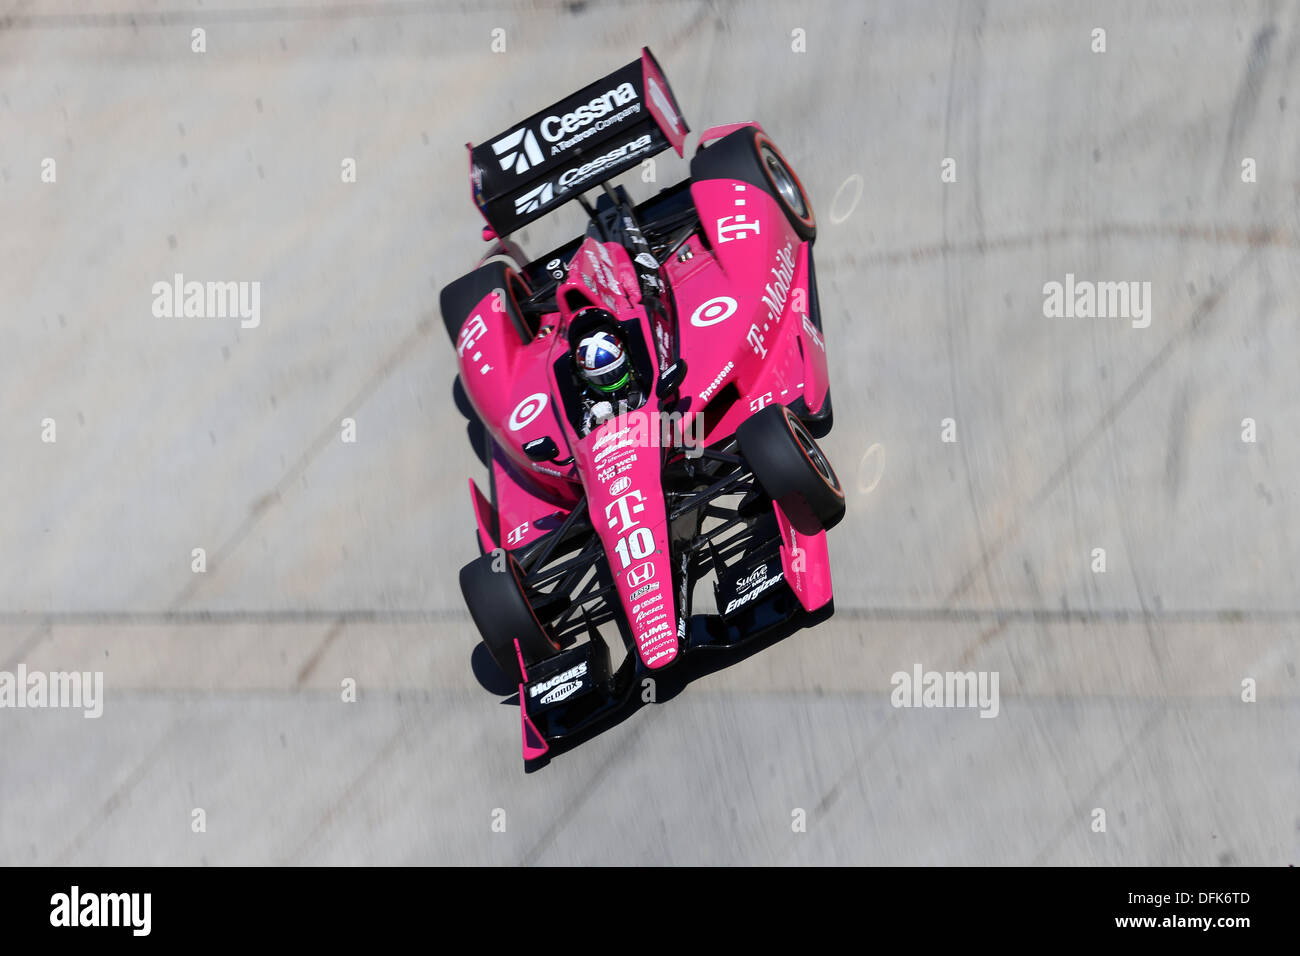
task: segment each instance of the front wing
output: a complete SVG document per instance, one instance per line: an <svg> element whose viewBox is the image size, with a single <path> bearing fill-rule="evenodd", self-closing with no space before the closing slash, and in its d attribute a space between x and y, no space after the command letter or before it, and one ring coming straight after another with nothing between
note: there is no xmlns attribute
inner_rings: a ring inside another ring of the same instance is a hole
<svg viewBox="0 0 1300 956"><path fill-rule="evenodd" d="M761 515L739 543L715 544L714 533L692 540L673 564L679 569L673 582L690 632L682 636L681 656L738 648L808 613L824 610L831 601L829 565L825 531L814 537L797 536L776 505L771 515ZM639 688L643 701L652 701L640 679L650 675L633 651L627 652L618 667L611 670L609 645L594 629L589 639L528 670L518 692L524 760L529 761L548 756L552 744L577 736L624 710ZM711 572L715 573L715 613L691 615L690 600L696 584ZM743 520L736 516L727 525Z"/></svg>

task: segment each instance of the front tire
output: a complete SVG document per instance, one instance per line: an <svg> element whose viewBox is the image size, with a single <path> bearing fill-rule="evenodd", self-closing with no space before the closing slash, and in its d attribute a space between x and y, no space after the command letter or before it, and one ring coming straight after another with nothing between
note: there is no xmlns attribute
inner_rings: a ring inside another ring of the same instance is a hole
<svg viewBox="0 0 1300 956"><path fill-rule="evenodd" d="M830 463L803 422L784 405L768 405L742 423L735 431L740 451L764 492L781 506L795 528L800 534L813 535L836 526L845 514L845 499L843 489Z"/></svg>
<svg viewBox="0 0 1300 956"><path fill-rule="evenodd" d="M523 680L515 647L517 638L526 668L552 656L560 650L559 645L550 638L532 610L524 590L522 569L509 552L497 551L486 553L460 570L460 583L465 602L478 629L483 643L501 670L517 684Z"/></svg>

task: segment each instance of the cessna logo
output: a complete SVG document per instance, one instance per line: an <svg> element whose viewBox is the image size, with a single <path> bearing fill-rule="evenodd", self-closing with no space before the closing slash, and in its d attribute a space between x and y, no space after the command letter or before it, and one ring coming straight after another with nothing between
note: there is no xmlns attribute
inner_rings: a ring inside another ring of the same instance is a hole
<svg viewBox="0 0 1300 956"><path fill-rule="evenodd" d="M588 179L594 174L614 164L628 155L637 153L650 146L651 137L647 134L618 147L603 155L598 157L583 165L568 170L559 177L559 184L567 188Z"/></svg>
<svg viewBox="0 0 1300 956"><path fill-rule="evenodd" d="M492 144L492 148L500 162L502 170L512 170L517 174L522 174L530 168L543 162L543 155L535 136L531 130L525 127L508 134Z"/></svg>
<svg viewBox="0 0 1300 956"><path fill-rule="evenodd" d="M631 83L623 83L617 87L579 106L573 111L562 116L549 116L542 120L539 128L542 135L549 143L556 143L567 134L572 134L609 113L628 104L637 98L636 90Z"/></svg>
<svg viewBox="0 0 1300 956"><path fill-rule="evenodd" d="M643 584L655 576L655 565L651 562L645 562L631 569L626 576L629 587L634 587Z"/></svg>
<svg viewBox="0 0 1300 956"><path fill-rule="evenodd" d="M573 682L577 686L581 686L580 678L587 674L587 662L583 662L553 677L529 687L529 697L536 697L554 689L560 690L560 685L565 685L569 682ZM571 694L574 689L570 689L566 694L552 699L558 700ZM542 702L551 702L544 697Z"/></svg>
<svg viewBox="0 0 1300 956"><path fill-rule="evenodd" d="M542 204L549 204L554 199L554 188L551 182L547 181L515 198L515 214L523 214L537 211Z"/></svg>

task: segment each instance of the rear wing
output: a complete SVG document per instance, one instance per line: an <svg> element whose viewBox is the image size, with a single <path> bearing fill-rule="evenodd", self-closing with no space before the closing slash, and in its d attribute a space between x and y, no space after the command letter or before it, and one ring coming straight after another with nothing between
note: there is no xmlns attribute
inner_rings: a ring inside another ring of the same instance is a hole
<svg viewBox="0 0 1300 956"><path fill-rule="evenodd" d="M644 159L671 147L683 156L685 136L689 129L678 108L670 88L649 48L642 48L641 57L478 146L469 145L471 182L474 201L497 236L506 236L602 182L638 165Z"/></svg>

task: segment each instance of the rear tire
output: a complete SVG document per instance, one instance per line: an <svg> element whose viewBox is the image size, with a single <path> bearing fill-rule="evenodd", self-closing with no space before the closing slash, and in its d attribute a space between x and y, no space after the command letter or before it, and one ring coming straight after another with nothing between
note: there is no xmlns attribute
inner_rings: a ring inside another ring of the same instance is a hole
<svg viewBox="0 0 1300 956"><path fill-rule="evenodd" d="M773 197L781 207L797 236L803 241L813 241L816 235L816 224L812 206L800 181L771 139L754 127L744 127L729 134L696 154L691 161L691 178L695 181L714 179L736 179L758 187Z"/></svg>
<svg viewBox="0 0 1300 956"><path fill-rule="evenodd" d="M767 406L742 423L735 431L740 451L764 492L781 506L799 534L813 535L836 526L845 514L845 500L842 487L829 461L800 419L786 407L780 404Z"/></svg>
<svg viewBox="0 0 1300 956"><path fill-rule="evenodd" d="M522 570L510 553L498 551L485 554L460 570L460 584L465 601L485 646L501 670L517 684L523 680L514 643L517 638L526 668L552 656L561 649L548 635L531 608L524 591Z"/></svg>

